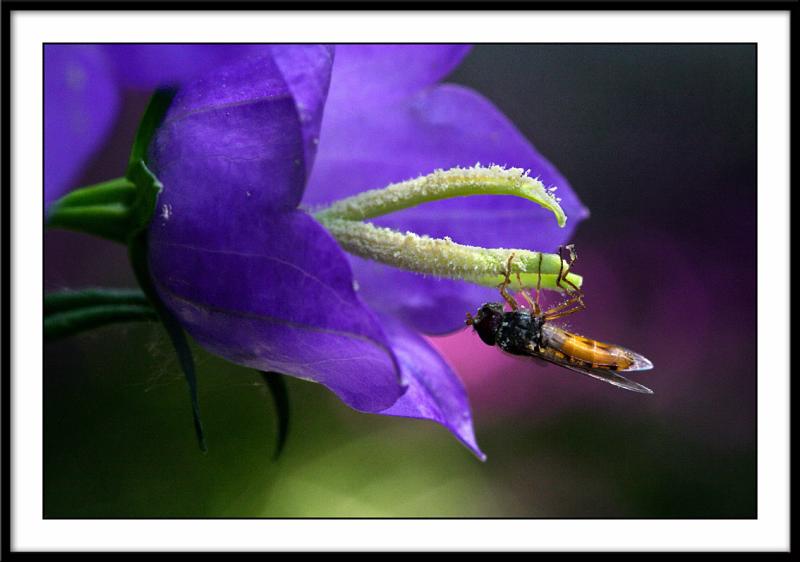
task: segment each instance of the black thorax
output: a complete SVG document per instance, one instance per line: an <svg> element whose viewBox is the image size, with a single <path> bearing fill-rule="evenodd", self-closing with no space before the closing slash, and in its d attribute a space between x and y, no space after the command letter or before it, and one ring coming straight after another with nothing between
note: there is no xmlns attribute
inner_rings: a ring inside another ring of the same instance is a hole
<svg viewBox="0 0 800 562"><path fill-rule="evenodd" d="M542 327L544 323L544 319L533 314L530 310L519 309L511 312L504 312L501 322L497 329L495 338L498 346L505 351L512 354L522 355L529 354L530 346L532 342L537 349L543 347Z"/></svg>

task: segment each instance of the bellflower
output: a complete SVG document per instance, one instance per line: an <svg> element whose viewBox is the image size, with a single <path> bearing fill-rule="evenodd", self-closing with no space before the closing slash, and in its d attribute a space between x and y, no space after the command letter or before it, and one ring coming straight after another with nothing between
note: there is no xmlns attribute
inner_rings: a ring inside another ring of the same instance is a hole
<svg viewBox="0 0 800 562"><path fill-rule="evenodd" d="M212 68L243 57L266 51L265 45L209 45L197 44L175 45L111 44L49 44L44 46L45 127L45 207L69 189L73 188L88 159L100 148L113 128L124 93L128 90L149 91L160 85L179 85Z"/></svg>
<svg viewBox="0 0 800 562"><path fill-rule="evenodd" d="M558 186L561 205L571 220L560 230L546 211L515 197L486 195L432 202L373 219L376 225L483 247L515 247L551 251L564 242L586 212L559 171L542 157L496 107L471 89L438 82L457 66L469 50L463 46L354 45L337 47L271 45L233 64L216 67L180 88L151 144L148 164L164 186L149 228L149 265L154 285L166 306L201 346L233 362L266 371L276 371L325 385L351 407L362 412L436 420L446 427L479 457L484 458L475 440L467 392L453 371L421 334L443 334L463 326L464 313L497 296L495 291L462 281L427 277L347 254L314 211L351 195L443 169L485 162L528 169L547 186Z"/></svg>

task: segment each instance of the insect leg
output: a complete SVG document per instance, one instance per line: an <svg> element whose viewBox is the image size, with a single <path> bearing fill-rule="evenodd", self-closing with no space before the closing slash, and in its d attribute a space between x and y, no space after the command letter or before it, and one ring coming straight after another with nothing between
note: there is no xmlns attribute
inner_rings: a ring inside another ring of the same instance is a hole
<svg viewBox="0 0 800 562"><path fill-rule="evenodd" d="M511 253L508 260L504 274L505 279L498 287L501 295L511 308L513 310L517 310L520 306L515 299L508 293L507 288L510 283L511 283L510 278L511 264L515 254Z"/></svg>
<svg viewBox="0 0 800 562"><path fill-rule="evenodd" d="M565 310L558 312L553 309L548 310L545 314L545 319L549 321L575 313L585 309L586 307L585 303L578 297L574 297L571 302L563 303L566 304L576 304L573 308ZM556 308L564 308L564 306L560 306Z"/></svg>
<svg viewBox="0 0 800 562"><path fill-rule="evenodd" d="M571 293L576 293L581 299L583 296L583 291L567 278L567 276L571 269L571 267L577 259L577 256L574 250L574 245L569 245L565 247L559 245L559 256L561 259L559 274L557 278L557 285L565 291L568 295ZM564 249L569 250L570 256L569 260L564 259ZM562 284L562 281L571 287L571 289ZM564 268L564 263L567 263L566 268Z"/></svg>
<svg viewBox="0 0 800 562"><path fill-rule="evenodd" d="M559 255L561 262L556 284L567 294L567 300L559 305L553 307L545 312L545 319L551 320L572 314L586 308L583 298L584 292L573 283L566 278L573 264L577 257L574 251L574 247L570 245L565 248L570 251L570 260L564 259L564 246L559 246ZM567 283L569 287L561 283ZM566 262L566 268L563 266Z"/></svg>
<svg viewBox="0 0 800 562"><path fill-rule="evenodd" d="M550 308L544 312L545 315L549 315L563 310L568 307L573 306L580 301L578 296L571 296L569 299L561 303Z"/></svg>
<svg viewBox="0 0 800 562"><path fill-rule="evenodd" d="M568 315L586 308L586 306L582 299L582 295L576 294L571 294L567 300L558 305L556 305L544 312L544 316L548 320ZM574 307L571 310L570 307Z"/></svg>
<svg viewBox="0 0 800 562"><path fill-rule="evenodd" d="M526 289L522 288L522 284L521 277L519 272L517 272L516 275L519 284L521 288L520 293L537 316L541 313L538 303L533 300L530 294Z"/></svg>
<svg viewBox="0 0 800 562"><path fill-rule="evenodd" d="M540 303L541 285L541 278L542 274L541 271L543 255L540 251L539 256L539 263L537 283L536 294L536 310L538 315L541 311Z"/></svg>

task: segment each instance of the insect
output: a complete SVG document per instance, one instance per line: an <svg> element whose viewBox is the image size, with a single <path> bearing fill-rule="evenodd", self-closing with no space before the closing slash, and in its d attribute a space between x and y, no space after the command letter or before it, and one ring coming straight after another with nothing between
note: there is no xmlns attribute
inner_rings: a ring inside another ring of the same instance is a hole
<svg viewBox="0 0 800 562"><path fill-rule="evenodd" d="M531 308L523 308L508 291L514 253L509 257L506 267L504 280L498 287L503 298L512 310L506 312L502 303L494 302L482 304L474 317L468 313L466 323L472 326L485 344L498 347L510 354L537 358L631 391L652 394L650 389L625 377L619 373L652 369L652 363L641 355L623 347L594 340L569 332L551 323L555 319L569 315L584 309L583 292L566 277L576 258L574 247L570 245L566 249L570 255L568 262L564 257L564 247L560 247L561 266L557 278L557 285L568 295L565 301L543 312L539 304L539 295L541 287L541 273L537 286L535 299L524 289L520 292Z"/></svg>

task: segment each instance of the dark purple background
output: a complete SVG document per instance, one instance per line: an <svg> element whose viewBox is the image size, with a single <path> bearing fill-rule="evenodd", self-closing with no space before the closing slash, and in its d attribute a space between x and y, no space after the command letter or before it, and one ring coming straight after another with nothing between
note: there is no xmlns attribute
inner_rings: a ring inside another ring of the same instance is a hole
<svg viewBox="0 0 800 562"><path fill-rule="evenodd" d="M492 99L565 174L592 214L579 228L574 239L580 257L575 270L585 275L588 310L569 319L569 324L594 338L622 343L647 355L657 368L646 376L657 391L654 403L719 424L720 438L736 427L748 439L755 439L756 192L755 187L755 47L710 45L552 46L523 49L492 47L478 48L452 78L467 81ZM512 90L496 77L514 75ZM474 66L493 70L470 73ZM522 67L536 70L515 72Z"/></svg>

